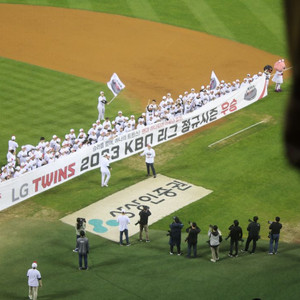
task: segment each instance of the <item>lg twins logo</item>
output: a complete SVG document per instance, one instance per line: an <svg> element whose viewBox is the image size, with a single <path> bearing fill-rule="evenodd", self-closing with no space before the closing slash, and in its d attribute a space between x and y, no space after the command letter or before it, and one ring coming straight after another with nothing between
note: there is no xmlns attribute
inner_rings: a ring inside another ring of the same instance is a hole
<svg viewBox="0 0 300 300"><path fill-rule="evenodd" d="M257 94L257 90L254 85L252 85L248 87L244 96L244 99L248 101L249 101L253 100L256 96Z"/></svg>

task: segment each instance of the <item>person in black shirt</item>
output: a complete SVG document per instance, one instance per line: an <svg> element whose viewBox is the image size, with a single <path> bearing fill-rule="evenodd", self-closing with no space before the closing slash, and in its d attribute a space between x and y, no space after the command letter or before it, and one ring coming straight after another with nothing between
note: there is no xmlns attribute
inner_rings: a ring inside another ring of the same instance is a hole
<svg viewBox="0 0 300 300"><path fill-rule="evenodd" d="M195 259L197 256L197 237L201 230L200 229L195 222L192 222L190 227L186 229L186 231L188 234L187 238L185 240L188 244L188 250L187 257L190 258L191 256L191 250L193 247L193 254Z"/></svg>
<svg viewBox="0 0 300 300"><path fill-rule="evenodd" d="M268 222L271 223L269 227L270 231L270 237L269 254L272 255L273 253L273 245L275 241L274 253L277 254L278 245L280 233L281 227L282 229L282 225L283 224L279 223L280 219L280 217L276 217L275 220L275 222Z"/></svg>
<svg viewBox="0 0 300 300"><path fill-rule="evenodd" d="M238 220L234 220L234 224L229 227L230 232L227 238L226 239L230 237L230 250L228 256L233 257L237 257L238 255L238 243L240 239L241 241L243 233L242 230L243 229L239 226L239 222ZM233 246L235 246L235 253L233 256Z"/></svg>
<svg viewBox="0 0 300 300"><path fill-rule="evenodd" d="M173 249L176 244L177 250L177 254L178 256L182 255L180 245L181 247L181 231L184 225L181 222L177 216L175 217L173 217L173 223L169 225L170 229L170 238L169 242L170 248L170 255L172 255L174 254Z"/></svg>
<svg viewBox="0 0 300 300"><path fill-rule="evenodd" d="M141 210L139 214L140 216L139 224L140 226L140 231L139 240L142 241L142 235L144 229L146 237L146 242L150 242L149 238L148 229L148 218L151 214L150 210L149 209L147 206L143 206L143 210Z"/></svg>
<svg viewBox="0 0 300 300"><path fill-rule="evenodd" d="M253 254L255 253L256 245L257 240L261 237L259 235L260 229L260 225L258 222L257 224L258 218L259 217L255 216L253 217L253 221L250 222L247 228L248 233L248 237L247 239L245 249L241 251L244 252L248 251L249 245L252 240L253 242L253 244L252 249L250 253Z"/></svg>

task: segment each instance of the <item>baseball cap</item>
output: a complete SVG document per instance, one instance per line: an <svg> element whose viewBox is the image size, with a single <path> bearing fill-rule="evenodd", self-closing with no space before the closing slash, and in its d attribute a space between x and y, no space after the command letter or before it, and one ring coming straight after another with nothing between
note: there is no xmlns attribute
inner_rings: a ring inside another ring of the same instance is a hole
<svg viewBox="0 0 300 300"><path fill-rule="evenodd" d="M118 111L118 114L122 114L122 111Z"/></svg>
<svg viewBox="0 0 300 300"><path fill-rule="evenodd" d="M11 139L14 140L17 138L14 136L12 136Z"/></svg>
<svg viewBox="0 0 300 300"><path fill-rule="evenodd" d="M32 264L32 268L37 268L37 262L33 262Z"/></svg>
<svg viewBox="0 0 300 300"><path fill-rule="evenodd" d="M57 138L57 136L55 135L53 135L53 139Z"/></svg>

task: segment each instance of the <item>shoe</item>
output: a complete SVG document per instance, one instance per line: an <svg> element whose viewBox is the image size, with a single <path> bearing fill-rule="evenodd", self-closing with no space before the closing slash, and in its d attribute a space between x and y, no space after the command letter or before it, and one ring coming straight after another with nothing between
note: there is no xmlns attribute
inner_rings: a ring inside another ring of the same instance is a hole
<svg viewBox="0 0 300 300"><path fill-rule="evenodd" d="M216 261L217 260L211 259L210 261L215 263Z"/></svg>
<svg viewBox="0 0 300 300"><path fill-rule="evenodd" d="M141 239L138 241L142 242L144 240Z"/></svg>
<svg viewBox="0 0 300 300"><path fill-rule="evenodd" d="M228 255L229 257L233 257L233 255L229 253Z"/></svg>
<svg viewBox="0 0 300 300"><path fill-rule="evenodd" d="M184 256L189 259L192 257L188 255Z"/></svg>
<svg viewBox="0 0 300 300"><path fill-rule="evenodd" d="M278 89L278 92L282 92L282 90L280 89Z"/></svg>
<svg viewBox="0 0 300 300"><path fill-rule="evenodd" d="M28 296L30 297L28 298L32 300L34 298L32 296Z"/></svg>
<svg viewBox="0 0 300 300"><path fill-rule="evenodd" d="M150 240L146 240L146 242L150 242Z"/></svg>
<svg viewBox="0 0 300 300"><path fill-rule="evenodd" d="M270 255L273 255L273 253L271 252L267 253Z"/></svg>
<svg viewBox="0 0 300 300"><path fill-rule="evenodd" d="M220 257L216 258L216 261L219 261L220 258L218 258Z"/></svg>
<svg viewBox="0 0 300 300"><path fill-rule="evenodd" d="M82 270L82 267L79 267L79 270Z"/></svg>
<svg viewBox="0 0 300 300"><path fill-rule="evenodd" d="M233 256L234 258L238 257L238 254L237 254Z"/></svg>
<svg viewBox="0 0 300 300"><path fill-rule="evenodd" d="M180 256L184 254L183 253L179 253L176 255Z"/></svg>
<svg viewBox="0 0 300 300"><path fill-rule="evenodd" d="M273 253L276 255L279 253L277 252Z"/></svg>
<svg viewBox="0 0 300 300"><path fill-rule="evenodd" d="M108 185L106 184L103 185L106 187L108 187Z"/></svg>
<svg viewBox="0 0 300 300"><path fill-rule="evenodd" d="M153 178L156 178L156 175L154 175Z"/></svg>
<svg viewBox="0 0 300 300"><path fill-rule="evenodd" d="M149 177L150 175L151 174L147 174L146 177Z"/></svg>
<svg viewBox="0 0 300 300"><path fill-rule="evenodd" d="M120 246L123 246L123 244L120 244Z"/></svg>
<svg viewBox="0 0 300 300"><path fill-rule="evenodd" d="M125 246L131 246L131 244L129 243Z"/></svg>
<svg viewBox="0 0 300 300"><path fill-rule="evenodd" d="M239 250L243 253L248 251L247 250L243 249Z"/></svg>
<svg viewBox="0 0 300 300"><path fill-rule="evenodd" d="M175 253L171 252L168 254L172 255Z"/></svg>
<svg viewBox="0 0 300 300"><path fill-rule="evenodd" d="M251 251L250 254L255 254L255 253Z"/></svg>

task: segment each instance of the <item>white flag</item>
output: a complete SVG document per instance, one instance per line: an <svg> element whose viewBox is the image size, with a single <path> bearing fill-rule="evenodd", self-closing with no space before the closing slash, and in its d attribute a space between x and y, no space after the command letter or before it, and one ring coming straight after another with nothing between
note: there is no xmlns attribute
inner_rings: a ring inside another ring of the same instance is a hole
<svg viewBox="0 0 300 300"><path fill-rule="evenodd" d="M218 87L220 83L215 73L214 72L213 70L211 74L210 86L210 90L212 90L216 89L217 85Z"/></svg>
<svg viewBox="0 0 300 300"><path fill-rule="evenodd" d="M111 78L109 82L107 82L107 85L110 90L111 90L115 97L116 96L120 93L121 90L125 88L125 86L121 81L116 73L114 73Z"/></svg>

